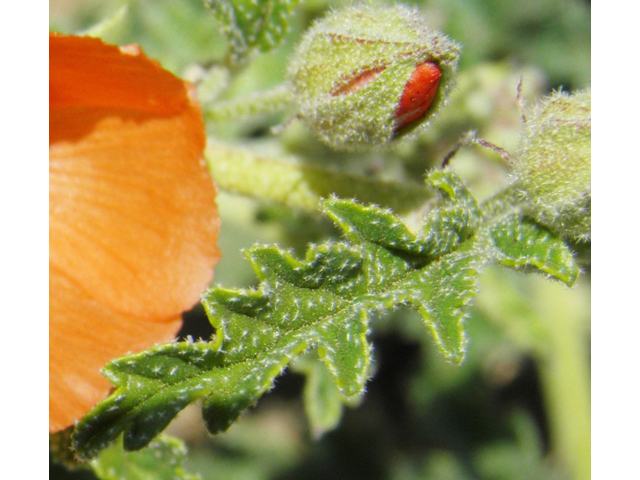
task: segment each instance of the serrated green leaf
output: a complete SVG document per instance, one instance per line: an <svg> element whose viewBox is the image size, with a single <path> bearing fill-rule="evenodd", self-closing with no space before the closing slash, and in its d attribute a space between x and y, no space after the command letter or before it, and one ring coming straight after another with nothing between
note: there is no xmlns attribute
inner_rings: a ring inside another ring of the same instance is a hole
<svg viewBox="0 0 640 480"><path fill-rule="evenodd" d="M242 411L258 399L272 384L273 380L290 360L308 347L303 340L289 339L279 348L274 348L253 362L247 362L240 348L224 354L216 348L215 343L172 343L152 348L142 353L121 358L108 364L102 373L119 388L114 394L101 402L77 424L74 434L74 446L81 458L91 458L124 431L124 449L133 450L145 447L151 439L158 435L181 410L198 399L206 396L203 409L211 415L206 416L210 430L214 433L228 428ZM265 329L254 329L247 350L251 350L251 342L265 341Z"/></svg>
<svg viewBox="0 0 640 480"><path fill-rule="evenodd" d="M574 284L579 274L579 268L569 248L560 237L551 232L546 228L524 217L511 215L492 225L490 232L490 236L494 246L498 249L497 262L515 269L534 268L559 280L570 286Z"/></svg>
<svg viewBox="0 0 640 480"><path fill-rule="evenodd" d="M484 263L473 245L479 217L475 200L451 172L435 175L435 182L446 200L425 221L432 227L419 235L414 234L392 212L339 199L325 200L322 208L347 233L350 243L329 242L310 246L303 262L275 246L255 246L246 253L261 282L257 290L210 289L203 297L204 307L218 335L211 343L172 343L114 361L105 367L104 375L119 388L78 423L73 444L81 457L91 457L123 431L125 450L141 448L157 435L182 408L200 398L204 398L203 411L206 425L213 434L225 430L248 407L273 385L274 380L292 360L310 348L316 348L345 401L354 401L362 394L369 374L371 346L366 338L371 314L400 306L412 306L421 313L446 359L459 363L464 357L466 342L463 326L466 310L475 292L478 269Z"/></svg>
<svg viewBox="0 0 640 480"><path fill-rule="evenodd" d="M254 49L266 52L278 46L287 32L291 13L300 0L206 0L205 4L209 7L221 23L224 32L230 43L232 56L236 62L241 59Z"/></svg>
<svg viewBox="0 0 640 480"><path fill-rule="evenodd" d="M98 457L89 464L98 478L105 480L198 480L199 476L184 471L181 466L186 456L186 448L183 442L179 439L166 436L160 436L149 444L148 448L138 452L125 452L121 441L102 451Z"/></svg>
<svg viewBox="0 0 640 480"><path fill-rule="evenodd" d="M126 429L124 440L124 449L135 450L144 446L163 430L179 411L206 393L204 388L211 379L203 375L214 376L219 369L214 368L224 364L224 359L216 348L202 342L196 343L183 342L161 345L139 354L119 358L107 364L102 373L115 385L120 387L115 393L98 404L91 413L83 418L76 426L73 436L74 447L81 458L92 458Z"/></svg>
<svg viewBox="0 0 640 480"><path fill-rule="evenodd" d="M355 242L364 240L390 249L394 249L424 256L439 256L450 251L473 234L479 225L481 216L477 202L471 195L459 178L446 172L435 171L429 177L429 182L440 191L444 201L430 212L424 222L420 233L416 234L410 231L397 215L390 210L382 210L374 206L365 207L352 202L325 202L325 211L346 233L349 238Z"/></svg>
<svg viewBox="0 0 640 480"><path fill-rule="evenodd" d="M426 324L434 336L436 343L447 360L460 364L464 358L467 341L464 331L463 323L467 315L467 310L476 292L476 281L481 263L481 256L465 252L463 253L452 253L441 258L415 274L406 282L408 293L406 301L412 305L421 313Z"/></svg>

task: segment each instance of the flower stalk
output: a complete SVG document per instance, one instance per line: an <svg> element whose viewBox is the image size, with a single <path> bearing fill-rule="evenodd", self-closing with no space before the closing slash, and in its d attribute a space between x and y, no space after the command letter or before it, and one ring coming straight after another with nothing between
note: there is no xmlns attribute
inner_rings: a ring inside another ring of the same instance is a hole
<svg viewBox="0 0 640 480"><path fill-rule="evenodd" d="M210 170L220 189L262 200L270 201L309 212L318 212L321 199L336 195L341 198L355 198L364 203L378 203L389 207L398 213L405 213L415 210L432 198L432 194L421 184L411 184L385 181L312 166L300 162L295 156L280 157L260 155L247 148L242 148L210 140L205 151L205 156Z"/></svg>
<svg viewBox="0 0 640 480"><path fill-rule="evenodd" d="M206 108L204 113L206 121L215 122L221 122L242 121L260 116L278 113L285 111L291 105L291 92L287 85L283 84L266 91L255 93L246 97L237 98L212 104Z"/></svg>

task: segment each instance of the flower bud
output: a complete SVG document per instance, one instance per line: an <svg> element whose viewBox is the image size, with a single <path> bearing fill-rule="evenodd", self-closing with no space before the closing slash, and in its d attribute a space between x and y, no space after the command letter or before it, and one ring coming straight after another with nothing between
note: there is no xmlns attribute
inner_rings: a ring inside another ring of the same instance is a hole
<svg viewBox="0 0 640 480"><path fill-rule="evenodd" d="M358 6L334 12L311 27L300 44L290 64L288 73L299 115L313 128L324 142L337 149L351 150L388 143L393 139L415 131L419 127L426 128L430 119L444 102L452 85L459 55L459 47L445 36L426 27L417 11L401 6L386 7Z"/></svg>
<svg viewBox="0 0 640 480"><path fill-rule="evenodd" d="M563 92L555 92L537 105L530 119L526 122L513 172L518 176L517 186L529 205L529 214L539 222L558 234L573 240L585 241L590 239L591 221L590 207L591 202L591 101L590 88L571 95Z"/></svg>

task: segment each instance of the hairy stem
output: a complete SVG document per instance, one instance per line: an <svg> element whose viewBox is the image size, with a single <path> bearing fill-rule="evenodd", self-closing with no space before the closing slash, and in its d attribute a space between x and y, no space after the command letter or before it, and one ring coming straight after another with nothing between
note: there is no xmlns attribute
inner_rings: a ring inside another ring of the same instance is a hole
<svg viewBox="0 0 640 480"><path fill-rule="evenodd" d="M210 141L205 151L205 155L209 168L219 187L224 190L312 212L318 212L320 200L334 194L342 198L355 198L364 203L377 203L391 208L398 213L408 212L417 209L434 196L424 185L389 182L320 168L303 164L294 157L284 158L276 158L259 155L248 149Z"/></svg>
<svg viewBox="0 0 640 480"><path fill-rule="evenodd" d="M257 116L283 112L291 103L291 96L289 88L285 85L280 85L270 90L256 93L246 97L220 102L214 104L205 109L204 114L206 120L214 122L226 122L244 120Z"/></svg>

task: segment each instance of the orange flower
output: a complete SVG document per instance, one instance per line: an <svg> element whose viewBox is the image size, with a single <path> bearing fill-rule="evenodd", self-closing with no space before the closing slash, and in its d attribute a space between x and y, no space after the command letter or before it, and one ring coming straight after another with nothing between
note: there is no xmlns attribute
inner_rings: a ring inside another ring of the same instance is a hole
<svg viewBox="0 0 640 480"><path fill-rule="evenodd" d="M194 305L211 280L213 268L220 255L216 243L220 224L215 201L216 190L202 158L205 142L204 124L192 88L146 57L137 46L115 47L95 38L50 34L50 207L50 330L49 385L50 433L70 426L108 393L111 384L98 373L108 360L172 339L181 326L181 313Z"/></svg>

